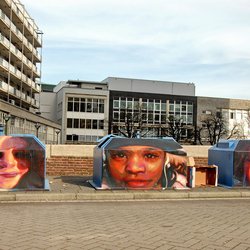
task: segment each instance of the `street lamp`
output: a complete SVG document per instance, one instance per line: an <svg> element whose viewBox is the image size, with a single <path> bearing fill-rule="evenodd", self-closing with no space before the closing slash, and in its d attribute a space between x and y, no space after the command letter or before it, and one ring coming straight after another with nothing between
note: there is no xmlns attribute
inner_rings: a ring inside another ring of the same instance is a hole
<svg viewBox="0 0 250 250"><path fill-rule="evenodd" d="M58 137L61 130L59 129L57 130L55 130L57 137L57 145L58 143Z"/></svg>
<svg viewBox="0 0 250 250"><path fill-rule="evenodd" d="M5 135L7 135L8 131L8 121L10 120L11 116L10 114L6 114L3 116L5 123Z"/></svg>
<svg viewBox="0 0 250 250"><path fill-rule="evenodd" d="M39 129L41 126L41 124L37 122L35 125L36 131L36 136L38 139L38 133Z"/></svg>

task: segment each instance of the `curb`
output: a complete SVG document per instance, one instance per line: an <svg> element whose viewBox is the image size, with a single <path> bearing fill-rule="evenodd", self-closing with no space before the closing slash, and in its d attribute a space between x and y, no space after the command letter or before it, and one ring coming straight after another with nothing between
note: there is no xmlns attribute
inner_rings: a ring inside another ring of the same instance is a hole
<svg viewBox="0 0 250 250"><path fill-rule="evenodd" d="M250 191L218 191L214 192L204 191L200 192L194 191L190 192L176 191L171 190L162 192L156 191L123 191L119 192L115 191L109 191L105 192L103 191L99 192L73 193L35 193L16 193L0 194L0 202L39 202L46 201L44 202L57 201L95 201L128 200L162 200L185 199L215 199L246 198L250 198Z"/></svg>

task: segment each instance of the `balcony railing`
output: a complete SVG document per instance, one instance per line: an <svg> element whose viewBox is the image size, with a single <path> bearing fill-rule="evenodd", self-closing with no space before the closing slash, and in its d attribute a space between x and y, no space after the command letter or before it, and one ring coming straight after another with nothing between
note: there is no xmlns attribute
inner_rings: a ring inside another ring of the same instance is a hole
<svg viewBox="0 0 250 250"><path fill-rule="evenodd" d="M6 48L10 48L10 51L22 61L25 63L28 68L32 69L37 76L40 76L40 72L38 71L36 66L25 56L12 44L9 41L9 40L0 33L0 42L5 45Z"/></svg>
<svg viewBox="0 0 250 250"><path fill-rule="evenodd" d="M30 51L40 60L41 60L41 57L38 52L36 48L28 41L26 37L24 37L22 33L11 21L4 13L1 9L0 12L0 19L2 19L6 24L18 38L21 41L19 42L23 42ZM38 38L38 34L33 29L33 34L35 34L35 37ZM26 22L28 23L27 19Z"/></svg>
<svg viewBox="0 0 250 250"><path fill-rule="evenodd" d="M8 84L5 82L0 80L0 88L5 91L7 92L8 90Z"/></svg>

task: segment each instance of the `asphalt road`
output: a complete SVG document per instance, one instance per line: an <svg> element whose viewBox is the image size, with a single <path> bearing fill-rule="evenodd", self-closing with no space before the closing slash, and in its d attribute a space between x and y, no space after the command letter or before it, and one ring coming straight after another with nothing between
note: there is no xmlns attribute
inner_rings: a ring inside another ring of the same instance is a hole
<svg viewBox="0 0 250 250"><path fill-rule="evenodd" d="M145 201L105 202L31 203L0 203L0 216L1 226L0 249L97 249L177 249L250 249L250 200L213 200Z"/></svg>

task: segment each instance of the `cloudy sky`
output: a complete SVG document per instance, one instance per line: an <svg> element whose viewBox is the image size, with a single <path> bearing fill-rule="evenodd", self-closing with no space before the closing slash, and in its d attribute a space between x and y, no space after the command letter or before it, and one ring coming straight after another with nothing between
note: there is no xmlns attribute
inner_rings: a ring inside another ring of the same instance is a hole
<svg viewBox="0 0 250 250"><path fill-rule="evenodd" d="M250 0L128 0L124 1L118 0L21 0L30 15L35 19L36 23L43 32L42 67L42 82L56 84L62 80L83 80L100 81L109 76L180 82L193 82L196 86L196 95L235 98L250 99Z"/></svg>

